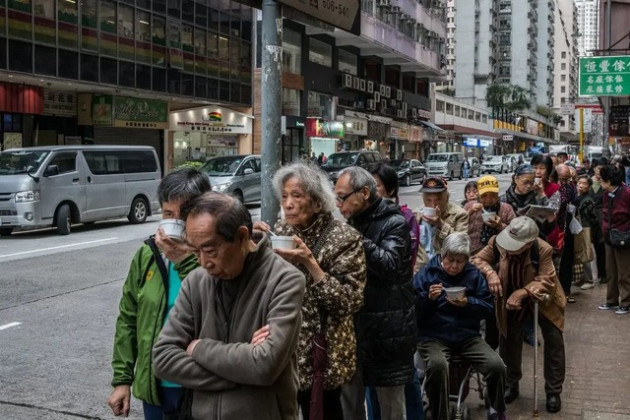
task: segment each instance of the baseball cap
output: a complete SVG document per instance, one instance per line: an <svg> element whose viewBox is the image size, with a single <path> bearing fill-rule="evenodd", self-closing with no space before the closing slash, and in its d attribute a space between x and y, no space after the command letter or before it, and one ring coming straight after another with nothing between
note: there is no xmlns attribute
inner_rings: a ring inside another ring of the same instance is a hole
<svg viewBox="0 0 630 420"><path fill-rule="evenodd" d="M429 177L424 180L420 189L419 192L424 193L439 193L445 191L447 188L447 182L443 179L439 177Z"/></svg>
<svg viewBox="0 0 630 420"><path fill-rule="evenodd" d="M521 216L513 219L507 227L502 232L497 235L496 240L498 245L508 251L512 252L517 251L526 245L536 240L539 234L539 230L534 220L525 216Z"/></svg>
<svg viewBox="0 0 630 420"><path fill-rule="evenodd" d="M482 195L489 192L498 193L499 191L499 184L496 178L492 176L484 176L479 179L477 183L478 194L481 196Z"/></svg>

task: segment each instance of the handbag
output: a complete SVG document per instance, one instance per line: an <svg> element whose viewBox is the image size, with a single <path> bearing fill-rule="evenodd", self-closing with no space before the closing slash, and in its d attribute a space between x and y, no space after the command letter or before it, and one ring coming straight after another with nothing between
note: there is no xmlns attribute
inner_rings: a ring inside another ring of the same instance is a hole
<svg viewBox="0 0 630 420"><path fill-rule="evenodd" d="M574 253L575 263L578 264L587 263L593 261L595 257L594 255L593 248L591 245L591 227L583 227L580 233L574 235Z"/></svg>
<svg viewBox="0 0 630 420"><path fill-rule="evenodd" d="M622 231L618 229L611 229L611 219L613 208L613 196L609 200L608 223L609 230L608 231L608 242L611 246L621 248L630 248L630 232L626 231Z"/></svg>

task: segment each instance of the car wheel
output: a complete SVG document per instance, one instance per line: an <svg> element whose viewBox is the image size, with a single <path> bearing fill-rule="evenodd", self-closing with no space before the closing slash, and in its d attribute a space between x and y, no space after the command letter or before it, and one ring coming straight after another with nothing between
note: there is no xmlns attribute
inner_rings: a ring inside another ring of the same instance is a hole
<svg viewBox="0 0 630 420"><path fill-rule="evenodd" d="M243 194L241 190L236 190L231 194L242 203L244 203L244 198Z"/></svg>
<svg viewBox="0 0 630 420"><path fill-rule="evenodd" d="M71 230L71 219L70 208L68 204L64 204L57 209L56 218L55 218L57 230L58 234L62 235L66 235L70 234Z"/></svg>
<svg viewBox="0 0 630 420"><path fill-rule="evenodd" d="M0 228L0 236L10 236L13 230L13 228L8 227L6 228Z"/></svg>
<svg viewBox="0 0 630 420"><path fill-rule="evenodd" d="M406 175L405 178L404 183L405 187L406 185L407 187L411 185L412 181L411 182L411 177L410 175Z"/></svg>
<svg viewBox="0 0 630 420"><path fill-rule="evenodd" d="M148 215L148 206L145 199L141 197L136 197L133 201L131 207L128 217L129 222L133 224L137 224L144 223Z"/></svg>

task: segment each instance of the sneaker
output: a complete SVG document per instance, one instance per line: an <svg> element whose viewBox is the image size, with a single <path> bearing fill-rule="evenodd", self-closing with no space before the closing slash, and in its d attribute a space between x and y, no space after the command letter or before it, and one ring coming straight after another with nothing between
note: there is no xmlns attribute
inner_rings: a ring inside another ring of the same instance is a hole
<svg viewBox="0 0 630 420"><path fill-rule="evenodd" d="M570 296L568 296L567 299L567 303L576 303L576 299L574 297Z"/></svg>
<svg viewBox="0 0 630 420"><path fill-rule="evenodd" d="M507 420L507 416L505 412L501 413L498 413L495 411L493 409L491 413L489 410L487 418L489 420Z"/></svg>
<svg viewBox="0 0 630 420"><path fill-rule="evenodd" d="M594 283L590 282L587 282L582 285L581 285L580 289L583 290L587 290L591 289L595 287Z"/></svg>
<svg viewBox="0 0 630 420"><path fill-rule="evenodd" d="M615 312L616 314L620 314L621 315L626 314L630 312L630 306L619 306L617 310Z"/></svg>
<svg viewBox="0 0 630 420"><path fill-rule="evenodd" d="M598 309L601 310L608 310L617 309L618 307L618 305L614 304L606 303L598 306Z"/></svg>

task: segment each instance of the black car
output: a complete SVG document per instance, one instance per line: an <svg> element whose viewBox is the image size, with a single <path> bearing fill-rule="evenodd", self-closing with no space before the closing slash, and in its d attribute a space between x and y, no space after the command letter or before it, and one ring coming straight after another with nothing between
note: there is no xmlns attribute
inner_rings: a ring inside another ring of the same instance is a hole
<svg viewBox="0 0 630 420"><path fill-rule="evenodd" d="M374 151L349 151L347 152L341 152L330 154L327 159L327 163L322 166L323 170L328 173L329 179L334 183L336 182L341 171L346 168L352 166L361 166L359 167L367 168L369 164L382 161L380 154Z"/></svg>
<svg viewBox="0 0 630 420"><path fill-rule="evenodd" d="M426 169L425 168L420 161L413 159L403 159L399 160L393 160L390 164L397 172L400 185L409 186L413 183L416 182L422 183L427 175Z"/></svg>

